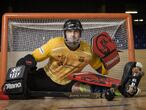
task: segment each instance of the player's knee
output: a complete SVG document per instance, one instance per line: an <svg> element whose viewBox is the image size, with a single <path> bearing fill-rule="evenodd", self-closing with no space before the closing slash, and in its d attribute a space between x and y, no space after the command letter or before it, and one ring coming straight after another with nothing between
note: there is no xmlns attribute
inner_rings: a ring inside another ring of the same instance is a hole
<svg viewBox="0 0 146 110"><path fill-rule="evenodd" d="M72 92L86 93L91 93L91 88L88 84L84 84L79 82L76 82L72 87Z"/></svg>

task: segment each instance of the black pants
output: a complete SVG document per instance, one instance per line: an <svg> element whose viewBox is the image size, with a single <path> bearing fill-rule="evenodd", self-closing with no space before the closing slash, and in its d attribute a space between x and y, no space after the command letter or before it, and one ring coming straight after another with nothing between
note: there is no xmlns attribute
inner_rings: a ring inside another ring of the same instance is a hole
<svg viewBox="0 0 146 110"><path fill-rule="evenodd" d="M66 92L71 92L71 89L75 82L76 81L72 81L68 84L64 85L60 85L52 81L46 74L43 68L40 69L35 72L30 74L28 74L28 88L29 86L30 90L39 91L51 91Z"/></svg>

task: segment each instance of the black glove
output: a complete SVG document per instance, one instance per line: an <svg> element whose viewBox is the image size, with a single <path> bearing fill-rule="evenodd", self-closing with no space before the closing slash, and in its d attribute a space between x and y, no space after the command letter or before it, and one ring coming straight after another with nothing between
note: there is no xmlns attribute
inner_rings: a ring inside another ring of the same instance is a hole
<svg viewBox="0 0 146 110"><path fill-rule="evenodd" d="M3 89L2 89L5 94L9 96L10 99L25 99L30 98L30 94L28 86L28 75L30 70L31 69L23 65L21 66L14 67L9 69L7 75L5 84L3 85Z"/></svg>
<svg viewBox="0 0 146 110"><path fill-rule="evenodd" d="M34 57L30 54L29 54L24 57L18 60L16 64L16 68L18 66L24 65L28 67L32 70L36 70L37 69L36 64L37 66L37 62L36 62Z"/></svg>

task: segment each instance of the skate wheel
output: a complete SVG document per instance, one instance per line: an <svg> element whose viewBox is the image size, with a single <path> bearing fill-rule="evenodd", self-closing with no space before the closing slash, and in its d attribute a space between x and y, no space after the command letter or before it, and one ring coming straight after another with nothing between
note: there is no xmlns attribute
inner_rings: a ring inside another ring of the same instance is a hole
<svg viewBox="0 0 146 110"><path fill-rule="evenodd" d="M137 92L136 92L135 96L139 96L141 93L141 89L137 88Z"/></svg>
<svg viewBox="0 0 146 110"><path fill-rule="evenodd" d="M109 89L105 92L105 97L108 101L112 101L114 98L115 97L114 92Z"/></svg>

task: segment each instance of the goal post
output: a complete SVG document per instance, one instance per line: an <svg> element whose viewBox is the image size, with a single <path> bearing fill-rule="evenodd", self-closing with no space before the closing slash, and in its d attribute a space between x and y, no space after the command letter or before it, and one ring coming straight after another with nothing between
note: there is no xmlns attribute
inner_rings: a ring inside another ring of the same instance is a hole
<svg viewBox="0 0 146 110"><path fill-rule="evenodd" d="M119 68L117 74L121 74L124 65L128 61L135 61L134 42L133 38L132 21L131 15L123 13L8 13L4 14L2 19L1 52L0 78L0 89L4 83L6 76L7 71L9 67L15 66L16 62L19 58L24 56L25 54L30 53L36 48L40 46L46 42L51 38L53 37L62 35L62 31L63 23L68 19L79 19L81 22L83 26L84 31L83 32L83 37L82 39L87 41L90 45L91 41L90 41L94 34L99 34L104 31L108 33L116 43L117 47L118 51L119 49L120 59L121 59L120 63L116 65L116 69L112 68L110 72L117 72L117 68Z"/></svg>

